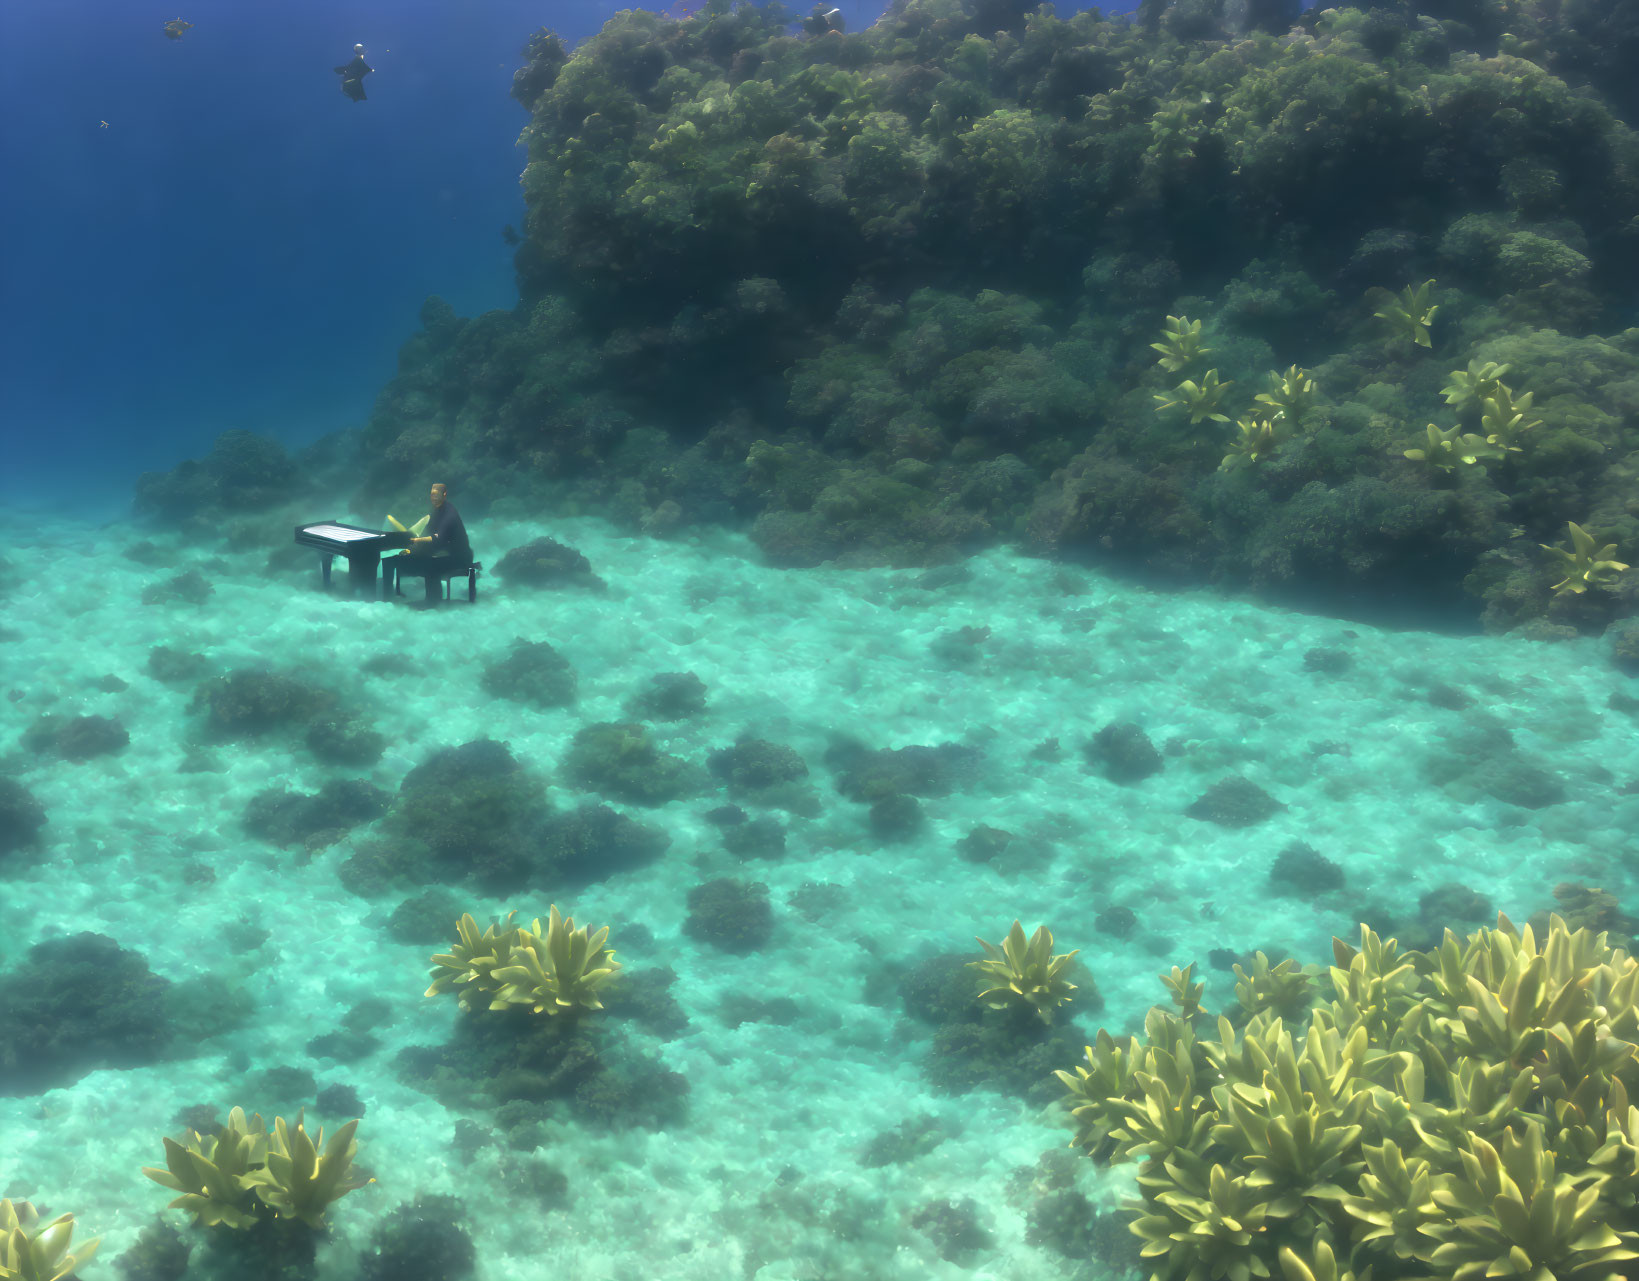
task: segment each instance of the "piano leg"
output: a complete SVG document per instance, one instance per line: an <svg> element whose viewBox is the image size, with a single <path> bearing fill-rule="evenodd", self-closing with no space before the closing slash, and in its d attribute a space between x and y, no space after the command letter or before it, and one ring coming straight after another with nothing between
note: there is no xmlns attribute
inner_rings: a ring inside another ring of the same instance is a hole
<svg viewBox="0 0 1639 1281"><path fill-rule="evenodd" d="M334 558L332 554L320 552L320 556L323 587L328 591L331 581L332 562Z"/></svg>
<svg viewBox="0 0 1639 1281"><path fill-rule="evenodd" d="M380 558L379 553L368 553L349 557L349 594L356 598L373 598L376 594L376 589Z"/></svg>

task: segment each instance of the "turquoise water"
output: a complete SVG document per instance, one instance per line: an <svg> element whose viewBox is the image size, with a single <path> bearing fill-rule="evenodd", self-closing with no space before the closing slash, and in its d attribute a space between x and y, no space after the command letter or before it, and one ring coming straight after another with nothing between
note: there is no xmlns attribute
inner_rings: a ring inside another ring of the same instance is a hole
<svg viewBox="0 0 1639 1281"><path fill-rule="evenodd" d="M1121 1259L1072 1260L1031 1239L1031 1216L1049 1190L1071 1186L1108 1212L1129 1193L1130 1166L1103 1172L1065 1148L1070 1130L1059 1110L982 1088L952 1096L929 1083L933 1028L905 1014L901 980L920 961L1044 924L1085 965L1060 1024L1136 1032L1168 966L1196 961L1212 1009L1230 1000L1234 981L1209 955L1258 948L1316 963L1364 917L1418 928L1421 897L1456 882L1521 921L1568 879L1633 897L1623 859L1639 821L1639 747L1621 697L1639 694L1592 639L1549 644L1376 628L1193 592L1164 594L1083 569L992 550L951 571L782 571L761 566L749 540L723 532L666 542L623 536L599 520L468 519L480 558L549 535L581 551L608 591L532 592L486 576L479 605L426 612L321 593L314 560L271 573L257 551L197 550L179 536L12 514L3 530L9 597L0 652L8 709L0 766L47 810L38 847L1 856L0 973L38 940L87 931L113 937L173 984L211 973L254 1017L172 1062L88 1073L70 1085L0 1101L0 1196L27 1197L103 1241L89 1276L106 1277L171 1196L142 1175L187 1106L307 1115L331 1128L360 1114L357 1162L378 1180L331 1207L318 1274L345 1278L387 1214L422 1193L461 1197L481 1277L677 1281L968 1278L1044 1281L1117 1275ZM730 801L714 776L698 795L656 807L610 804L671 838L659 859L562 894L547 884L502 897L452 891L478 921L558 907L609 935L630 976L670 967L687 1028L668 1038L609 1011L626 1046L688 1079L687 1115L661 1128L611 1130L554 1107L535 1126L460 1151L458 1122L496 1131L493 1109L452 1107L415 1088L392 1063L399 1050L449 1041L459 1025L453 999L423 999L432 948L394 941L387 922L411 891L365 899L344 888L340 867L378 834L369 824L310 856L247 836L241 817L258 792L361 778L389 792L436 750L492 737L543 778L558 810L601 799L568 783L560 767L577 728L628 719L626 703L663 672L693 672L707 689L702 713L649 726L659 748L697 766L747 732L796 750L810 774L784 805L741 803L788 828L784 857L740 860L706 813ZM295 735L206 744L191 682L161 683L146 672L154 645L198 652L213 670L290 670L345 697L389 743L377 764L352 769L318 763ZM924 827L899 844L872 835L866 806L841 796L825 754L847 739L874 749L960 744L983 761L950 795L923 797ZM690 889L720 876L766 884L775 924L765 948L735 956L685 933ZM551 642L579 676L576 705L546 711L486 694L481 673L520 637ZM23 749L20 736L44 713L116 718L131 735L125 750L73 764ZM1136 722L1163 753L1163 769L1139 783L1113 784L1090 767L1082 747L1110 722ZM1226 828L1183 813L1214 784L1235 775L1285 806L1254 826ZM388 1002L377 1048L346 1064L306 1049L370 997ZM1295 841L1344 868L1345 887L1320 894L1277 894L1270 869ZM341 1114L251 1083L266 1069L293 1067L356 1092L362 1112ZM887 1166L861 1161L874 1139L927 1117L943 1140ZM928 1230L927 1206L966 1200L981 1233L964 1247ZM143 592L194 568L215 588L206 602L141 604ZM989 863L963 858L957 844L982 824L1015 837ZM1564 798L1533 810L1509 802L1525 776ZM543 1198L544 1168L564 1174L568 1191ZM380 512L325 511L373 527ZM1132 930L1112 929L1114 907L1133 912ZM266 544L283 543L290 527L270 520Z"/></svg>

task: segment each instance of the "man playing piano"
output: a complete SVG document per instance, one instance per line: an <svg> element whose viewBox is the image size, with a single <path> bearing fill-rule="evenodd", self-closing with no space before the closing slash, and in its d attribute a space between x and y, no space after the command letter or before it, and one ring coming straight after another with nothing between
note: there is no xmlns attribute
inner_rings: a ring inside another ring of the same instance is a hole
<svg viewBox="0 0 1639 1281"><path fill-rule="evenodd" d="M399 573L415 573L414 562L428 558L447 558L463 565L469 563L473 558L464 523L456 508L448 502L448 486L443 483L434 483L430 489L431 514L423 533L411 539L408 551L412 562L399 566ZM441 599L441 586L435 572L424 573L427 601L435 602Z"/></svg>

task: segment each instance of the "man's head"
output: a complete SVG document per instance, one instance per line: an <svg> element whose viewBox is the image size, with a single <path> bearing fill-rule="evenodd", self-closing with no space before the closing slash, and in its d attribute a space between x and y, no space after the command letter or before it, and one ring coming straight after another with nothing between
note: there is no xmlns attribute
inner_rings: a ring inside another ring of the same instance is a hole
<svg viewBox="0 0 1639 1281"><path fill-rule="evenodd" d="M443 483L435 483L431 486L430 499L432 506L436 509L442 506L447 499L448 491L447 485Z"/></svg>
<svg viewBox="0 0 1639 1281"><path fill-rule="evenodd" d="M361 56L364 52L364 46L361 44L355 44L355 53Z"/></svg>

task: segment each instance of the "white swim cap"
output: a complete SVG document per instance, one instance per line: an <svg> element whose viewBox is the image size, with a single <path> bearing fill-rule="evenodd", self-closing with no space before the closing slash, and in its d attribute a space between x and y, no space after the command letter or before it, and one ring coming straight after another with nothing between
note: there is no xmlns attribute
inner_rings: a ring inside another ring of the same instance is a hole
<svg viewBox="0 0 1639 1281"><path fill-rule="evenodd" d="M364 46L361 44L355 44L354 48L356 53L362 54L364 51Z"/></svg>

